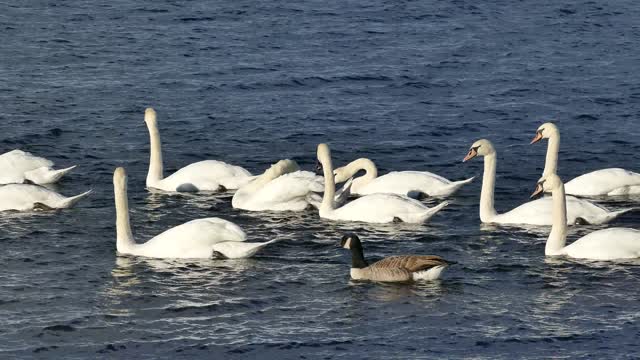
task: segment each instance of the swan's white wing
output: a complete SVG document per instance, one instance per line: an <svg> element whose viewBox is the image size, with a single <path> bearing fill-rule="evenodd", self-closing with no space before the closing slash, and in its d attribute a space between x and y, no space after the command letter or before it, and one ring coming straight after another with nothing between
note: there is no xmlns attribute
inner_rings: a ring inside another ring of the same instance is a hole
<svg viewBox="0 0 640 360"><path fill-rule="evenodd" d="M282 175L268 182L253 192L246 192L241 188L234 196L234 207L255 211L268 210L282 211L285 210L302 210L308 205L307 196L310 192L314 192L323 189L323 178L307 171L298 171Z"/></svg>
<svg viewBox="0 0 640 360"><path fill-rule="evenodd" d="M0 211L10 210L27 211L33 209L35 203L41 203L51 208L57 208L66 198L59 194L46 188L40 186L27 184L9 184L7 185L0 186Z"/></svg>
<svg viewBox="0 0 640 360"><path fill-rule="evenodd" d="M632 187L640 192L640 174L620 168L609 168L595 171L579 176L566 183L565 187L567 194L575 195L588 196L606 195L615 192L624 193L624 188Z"/></svg>
<svg viewBox="0 0 640 360"><path fill-rule="evenodd" d="M552 225L552 197L546 197L525 203L505 213L497 215L492 221L497 223L510 224ZM589 201L571 196L567 196L567 223L571 225L576 223L578 217L589 223L597 224L609 221L617 216L613 213Z"/></svg>
<svg viewBox="0 0 640 360"><path fill-rule="evenodd" d="M372 194L357 199L348 203L341 207L330 212L328 218L337 220L358 221L377 223L386 223L391 222L398 218L406 222L421 222L446 205L446 202L431 209L418 201L404 196L393 194ZM321 216L323 215L321 210Z"/></svg>
<svg viewBox="0 0 640 360"><path fill-rule="evenodd" d="M136 245L135 255L141 255L150 257L167 258L210 258L213 253L212 246L218 242L231 241L246 241L246 235L242 229L234 223L218 218L206 218L193 220L170 229L160 234L143 244Z"/></svg>
<svg viewBox="0 0 640 360"><path fill-rule="evenodd" d="M53 162L44 158L35 156L27 152L19 150L14 150L0 155L0 183L6 184L7 183L20 183L24 181L24 173L42 167L48 168L54 166Z"/></svg>
<svg viewBox="0 0 640 360"><path fill-rule="evenodd" d="M238 166L228 164L224 162L215 160L204 160L186 166L160 181L160 187L164 190L174 191L183 189L188 192L191 187L195 191L217 191L221 185L228 189L236 189L245 184L251 180L251 174L243 168Z"/></svg>
<svg viewBox="0 0 640 360"><path fill-rule="evenodd" d="M213 245L213 250L220 253L225 257L231 259L246 258L250 257L254 255L263 248L272 243L278 241L278 239L273 240L261 243L245 242L223 242L217 243Z"/></svg>
<svg viewBox="0 0 640 360"><path fill-rule="evenodd" d="M631 258L640 258L640 230L625 228L610 228L593 232L577 240L563 249L568 256L576 258L583 258L599 260L609 260Z"/></svg>
<svg viewBox="0 0 640 360"><path fill-rule="evenodd" d="M429 172L407 171L391 172L382 176L377 177L367 184L358 189L358 194L364 195L378 193L390 193L404 195L416 191L428 194L450 184L450 181L438 175Z"/></svg>

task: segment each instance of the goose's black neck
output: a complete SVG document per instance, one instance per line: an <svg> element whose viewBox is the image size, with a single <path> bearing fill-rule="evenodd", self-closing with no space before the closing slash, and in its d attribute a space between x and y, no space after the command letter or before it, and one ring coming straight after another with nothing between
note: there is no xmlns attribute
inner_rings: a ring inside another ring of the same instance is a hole
<svg viewBox="0 0 640 360"><path fill-rule="evenodd" d="M352 268L360 268L358 269L364 268L368 266L368 264L364 257L363 250L363 249L360 242L356 241L351 244L352 262Z"/></svg>

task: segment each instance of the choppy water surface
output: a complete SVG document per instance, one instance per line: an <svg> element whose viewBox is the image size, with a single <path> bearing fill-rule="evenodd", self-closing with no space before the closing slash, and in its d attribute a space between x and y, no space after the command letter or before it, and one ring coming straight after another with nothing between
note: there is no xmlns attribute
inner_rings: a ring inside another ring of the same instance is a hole
<svg viewBox="0 0 640 360"><path fill-rule="evenodd" d="M67 196L93 187L95 193L76 208L58 213L0 214L0 357L5 358L362 358L473 358L625 357L640 353L639 263L603 263L544 258L543 251L548 230L481 226L478 217L479 179L451 199L451 205L425 226L344 224L320 220L314 211L292 214L261 214L232 210L229 195L166 195L149 193L143 188L148 158L148 133L142 119L145 106L158 109L167 173L193 161L214 157L259 172L280 158L293 158L311 170L317 142L330 142L338 165L363 155L374 159L382 170L429 170L454 180L482 174L482 160L460 163L470 144L482 136L493 140L499 154L496 207L503 211L527 200L543 167L545 145L527 145L540 123L552 119L562 128L561 173L565 180L596 168L621 166L640 171L639 3L635 1L268 1L114 1L101 2L12 1L0 3L0 152L18 148L51 158L62 166L81 165L58 186ZM242 261L165 261L116 256L111 176L115 166L127 167L134 232L140 241L195 217L218 216L239 223L254 240L284 238L255 258ZM334 246L345 231L359 232L370 257L407 253L437 254L457 262L441 282L406 285L354 283L348 279L349 254ZM640 228L640 214L626 214L616 225ZM624 198L604 202L614 208L639 204L640 199ZM571 240L599 227L571 228Z"/></svg>

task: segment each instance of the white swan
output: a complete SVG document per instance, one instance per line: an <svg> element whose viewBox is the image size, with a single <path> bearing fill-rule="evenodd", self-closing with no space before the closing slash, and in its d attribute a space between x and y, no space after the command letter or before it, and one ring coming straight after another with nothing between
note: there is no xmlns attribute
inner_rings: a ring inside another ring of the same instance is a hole
<svg viewBox="0 0 640 360"><path fill-rule="evenodd" d="M55 183L63 176L77 166L73 166L63 169L55 170L52 168L54 163L47 159L35 156L30 153L16 149L0 155L0 184L18 183L22 183L27 181L32 183L41 185Z"/></svg>
<svg viewBox="0 0 640 360"><path fill-rule="evenodd" d="M640 231L628 228L610 228L593 232L566 246L567 228L567 211L564 186L560 178L555 173L550 173L541 178L532 197L545 191L551 191L553 200L553 224L545 248L545 256L559 256L563 255L574 258L600 260L640 258Z"/></svg>
<svg viewBox="0 0 640 360"><path fill-rule="evenodd" d="M246 240L246 236L242 229L234 223L218 218L206 218L193 220L165 231L144 243L139 244L134 241L130 225L127 192L127 180L125 171L122 167L115 169L113 178L116 212L116 224L117 240L116 245L118 253L155 258L210 258L214 257L239 258L252 256L258 251L274 241L262 243L241 243Z"/></svg>
<svg viewBox="0 0 640 360"><path fill-rule="evenodd" d="M14 210L17 211L43 210L70 208L83 198L91 193L91 190L81 194L71 197L66 197L58 193L38 185L26 184L8 184L0 186L0 211Z"/></svg>
<svg viewBox="0 0 640 360"><path fill-rule="evenodd" d="M314 203L314 193L324 191L324 178L308 171L300 171L297 163L292 160L286 159L280 161L273 165L262 174L236 191L232 199L232 207L252 211L300 211L306 209L309 205Z"/></svg>
<svg viewBox="0 0 640 360"><path fill-rule="evenodd" d="M551 225L552 200L548 197L543 198L523 204L503 214L498 214L494 206L494 198L497 156L495 149L489 140L481 139L473 144L463 162L473 158L479 155L484 157L484 170L480 202L480 218L483 223L518 224ZM568 196L568 224L584 223L595 224L601 224L606 223L625 213L635 209L631 208L615 211L610 211L586 200Z"/></svg>
<svg viewBox="0 0 640 360"><path fill-rule="evenodd" d="M398 219L410 223L422 223L426 221L443 208L449 204L445 201L430 209L420 202L402 195L390 194L373 194L364 196L337 208L334 201L335 187L330 149L326 144L318 144L317 157L323 169L325 184L323 199L319 211L319 217L334 220L359 221L373 223L388 223Z"/></svg>
<svg viewBox="0 0 640 360"><path fill-rule="evenodd" d="M566 193L570 195L583 196L590 196L640 194L640 174L627 170L619 168L608 168L598 170L576 177L565 184ZM544 138L549 139L543 176L553 173L557 173L557 166L560 141L560 134L556 125L550 122L541 125L537 130L536 134L531 144L535 143Z"/></svg>
<svg viewBox="0 0 640 360"><path fill-rule="evenodd" d="M423 194L432 197L443 197L451 195L464 185L472 181L473 177L465 180L453 182L438 175L429 172L411 171L394 171L384 175L378 176L377 166L369 159L365 158L361 158L351 162L347 165L334 170L335 180L336 183L341 183L351 178L360 170L364 170L365 174L354 179L351 188L351 193L357 195L367 195L377 193L389 193L414 197L418 197Z"/></svg>
<svg viewBox="0 0 640 360"><path fill-rule="evenodd" d="M145 120L150 134L150 163L146 183L146 187L167 191L191 192L204 191L220 191L226 189L236 189L250 181L252 177L248 171L241 167L214 160L206 160L193 163L176 171L171 175L165 178L163 174L163 164L160 135L157 125L157 118L155 110L148 107L145 112Z"/></svg>

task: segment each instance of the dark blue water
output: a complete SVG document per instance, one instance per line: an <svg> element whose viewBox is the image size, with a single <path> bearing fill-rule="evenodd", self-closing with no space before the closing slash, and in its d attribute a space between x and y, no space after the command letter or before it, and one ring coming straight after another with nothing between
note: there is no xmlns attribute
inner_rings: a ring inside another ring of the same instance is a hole
<svg viewBox="0 0 640 360"><path fill-rule="evenodd" d="M362 225L323 221L313 211L291 214L248 213L231 209L229 195L157 195L143 189L148 160L148 133L142 118L145 106L158 110L167 173L194 161L210 158L241 165L257 174L279 159L292 158L311 170L318 142L329 142L338 165L361 156L373 158L382 170L429 170L455 180L482 174L482 160L459 163L473 141L483 137L493 140L499 154L496 207L503 212L527 200L542 170L546 145L527 145L539 124L553 119L562 131L560 171L565 180L594 169L619 166L638 171L640 160L640 4L636 1L244 1L102 1L12 1L0 3L0 152L18 148L48 157L61 166L80 165L58 188L67 196L93 187L95 193L76 208L56 213L0 215L0 358L344 358L464 358L635 357L640 353L639 263L603 263L544 258L544 245L548 230L480 226L478 215L479 179L451 199L452 204L426 225ZM165 261L116 256L111 174L116 166L127 167L134 233L141 242L170 227L195 218L217 216L239 223L254 240L284 238L259 256L245 261ZM333 246L345 231L356 231L364 241L366 254L377 257L405 253L437 254L459 262L438 282L405 286L349 282L349 255ZM615 225L639 228L639 213L621 217ZM613 209L639 203L638 197L604 201ZM570 241L599 227L571 228Z"/></svg>

